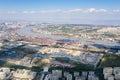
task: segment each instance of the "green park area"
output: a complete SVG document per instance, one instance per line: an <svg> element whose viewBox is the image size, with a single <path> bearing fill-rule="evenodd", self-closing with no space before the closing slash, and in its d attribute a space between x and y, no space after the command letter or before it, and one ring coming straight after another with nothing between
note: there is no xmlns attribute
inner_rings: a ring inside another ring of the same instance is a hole
<svg viewBox="0 0 120 80"><path fill-rule="evenodd" d="M120 56L119 55L109 54L105 54L102 58L100 63L98 67L100 68L109 67L116 67L120 66Z"/></svg>

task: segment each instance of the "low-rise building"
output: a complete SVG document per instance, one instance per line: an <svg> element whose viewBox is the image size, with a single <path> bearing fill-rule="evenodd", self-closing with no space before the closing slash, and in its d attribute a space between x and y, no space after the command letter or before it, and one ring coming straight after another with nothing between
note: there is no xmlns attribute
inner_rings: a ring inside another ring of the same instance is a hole
<svg viewBox="0 0 120 80"><path fill-rule="evenodd" d="M109 76L107 80L114 80L114 76L112 75L110 76Z"/></svg>
<svg viewBox="0 0 120 80"><path fill-rule="evenodd" d="M0 68L0 80L6 80L10 78L11 77L10 68Z"/></svg>
<svg viewBox="0 0 120 80"><path fill-rule="evenodd" d="M68 72L64 72L63 75L65 77L70 73Z"/></svg>
<svg viewBox="0 0 120 80"><path fill-rule="evenodd" d="M95 75L88 75L88 79L86 80L99 80L99 78Z"/></svg>
<svg viewBox="0 0 120 80"><path fill-rule="evenodd" d="M62 70L52 70L52 74L59 77L60 79L62 76Z"/></svg>
<svg viewBox="0 0 120 80"><path fill-rule="evenodd" d="M120 67L114 67L113 70L114 75L116 80L120 80Z"/></svg>
<svg viewBox="0 0 120 80"><path fill-rule="evenodd" d="M59 80L59 77L57 76L52 74L50 78L50 80Z"/></svg>
<svg viewBox="0 0 120 80"><path fill-rule="evenodd" d="M35 72L28 70L22 69L24 70L18 69L17 70L12 72L13 73L13 77L16 78L21 79L25 79L23 78L30 80L34 79L36 76L36 72Z"/></svg>
<svg viewBox="0 0 120 80"><path fill-rule="evenodd" d="M88 80L99 80L99 77L96 76L94 72L95 71L89 71L88 78Z"/></svg>
<svg viewBox="0 0 120 80"><path fill-rule="evenodd" d="M74 72L74 77L79 76L79 72Z"/></svg>
<svg viewBox="0 0 120 80"><path fill-rule="evenodd" d="M110 77L112 75L113 71L112 67L106 67L103 69L104 79L108 79L108 77Z"/></svg>
<svg viewBox="0 0 120 80"><path fill-rule="evenodd" d="M67 80L73 80L72 77L71 73L70 75L69 73L66 77Z"/></svg>
<svg viewBox="0 0 120 80"><path fill-rule="evenodd" d="M94 75L95 74L94 71L89 71L89 74L87 75Z"/></svg>
<svg viewBox="0 0 120 80"><path fill-rule="evenodd" d="M84 76L77 76L76 75L75 80L86 80L86 77Z"/></svg>
<svg viewBox="0 0 120 80"><path fill-rule="evenodd" d="M89 72L82 72L81 76L83 76L87 77L88 73Z"/></svg>

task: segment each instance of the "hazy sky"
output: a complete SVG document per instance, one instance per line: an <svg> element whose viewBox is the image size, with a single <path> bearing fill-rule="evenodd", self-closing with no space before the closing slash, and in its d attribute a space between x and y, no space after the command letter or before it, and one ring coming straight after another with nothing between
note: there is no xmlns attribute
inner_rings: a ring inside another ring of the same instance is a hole
<svg viewBox="0 0 120 80"><path fill-rule="evenodd" d="M0 0L0 20L20 20L37 21L43 22L62 23L87 23L104 24L120 24L119 22L120 20L120 0Z"/></svg>

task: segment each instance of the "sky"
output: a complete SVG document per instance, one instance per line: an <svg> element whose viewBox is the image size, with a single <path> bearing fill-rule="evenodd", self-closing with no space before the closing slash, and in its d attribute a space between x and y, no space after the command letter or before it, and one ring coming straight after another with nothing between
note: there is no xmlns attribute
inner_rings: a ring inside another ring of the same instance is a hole
<svg viewBox="0 0 120 80"><path fill-rule="evenodd" d="M0 0L0 20L4 20L23 21L37 21L41 22L58 23L72 23L89 24L120 24L120 7L119 2L120 4L120 0Z"/></svg>

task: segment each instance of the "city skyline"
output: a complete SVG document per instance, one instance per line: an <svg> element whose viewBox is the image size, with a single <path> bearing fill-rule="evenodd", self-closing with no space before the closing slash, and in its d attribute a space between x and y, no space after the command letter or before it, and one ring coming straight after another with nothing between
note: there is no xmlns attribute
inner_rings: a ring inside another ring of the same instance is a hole
<svg viewBox="0 0 120 80"><path fill-rule="evenodd" d="M119 24L120 18L120 11L119 0L84 0L58 0L33 0L0 0L0 20L18 20L35 21L45 22L56 23L76 23L98 24Z"/></svg>

